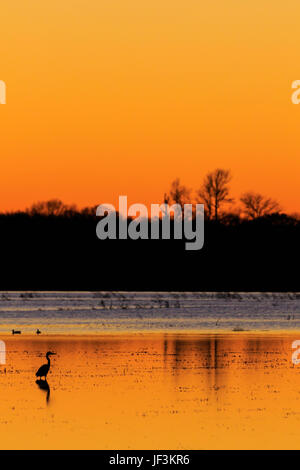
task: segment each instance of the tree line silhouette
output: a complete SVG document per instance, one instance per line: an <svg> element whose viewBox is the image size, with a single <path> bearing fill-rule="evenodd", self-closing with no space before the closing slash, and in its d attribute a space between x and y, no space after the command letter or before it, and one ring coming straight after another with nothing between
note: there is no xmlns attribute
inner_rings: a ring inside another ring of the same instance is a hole
<svg viewBox="0 0 300 470"><path fill-rule="evenodd" d="M230 170L218 168L206 175L200 188L196 192L196 197L192 198L192 190L181 184L178 177L172 182L170 192L164 196L165 203L175 203L180 204L182 208L186 203L203 203L205 207L206 220L223 220L227 218L229 214L239 218L243 217L249 219L253 219L276 213L281 213L282 210L278 202L274 199L266 197L258 193L251 191L244 192L240 197L241 206L233 208L232 212L224 211L223 207L229 203L233 205L235 201L230 195L230 191L229 184L232 178Z"/></svg>
<svg viewBox="0 0 300 470"><path fill-rule="evenodd" d="M202 186L194 194L177 179L172 183L169 191L164 196L163 201L170 204L177 203L182 206L186 203L200 202L205 204L205 236L204 247L198 251L185 251L185 240L99 240L96 236L96 225L99 219L96 215L96 206L79 209L74 205L68 205L57 199L35 203L27 210L0 214L0 229L2 248L0 278L0 290L135 290L264 291L299 291L299 285L296 273L300 260L299 254L300 222L299 216L285 214L274 199L250 191L242 194L237 207L230 195L230 170L216 169L205 176Z"/></svg>

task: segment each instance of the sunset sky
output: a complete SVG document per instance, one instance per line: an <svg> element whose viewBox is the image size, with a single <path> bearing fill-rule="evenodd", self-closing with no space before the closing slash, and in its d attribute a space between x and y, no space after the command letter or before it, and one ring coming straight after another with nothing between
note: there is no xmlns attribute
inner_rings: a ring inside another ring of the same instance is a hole
<svg viewBox="0 0 300 470"><path fill-rule="evenodd" d="M189 187L198 188L206 172L217 167L231 168L233 174L232 195L237 198L244 190L254 190L278 199L287 212L300 212L300 106L291 103L292 82L300 78L299 45L300 0L214 0L208 1L194 0L53 0L47 2L35 0L2 0L1 5L0 60L0 78L7 84L7 105L0 105L0 211L26 208L36 201L56 197L80 207L108 202L116 204L119 194L128 195L129 202L157 203L161 201L171 182L177 176Z"/></svg>

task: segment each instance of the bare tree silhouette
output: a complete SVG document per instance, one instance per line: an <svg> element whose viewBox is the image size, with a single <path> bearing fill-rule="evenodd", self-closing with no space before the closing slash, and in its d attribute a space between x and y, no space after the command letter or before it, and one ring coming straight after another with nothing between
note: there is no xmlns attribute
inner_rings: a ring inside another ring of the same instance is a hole
<svg viewBox="0 0 300 470"><path fill-rule="evenodd" d="M250 192L246 192L241 195L240 200L242 203L244 212L249 218L253 219L264 216L270 214L280 212L281 210L280 206L276 200L269 198L264 196L259 193Z"/></svg>
<svg viewBox="0 0 300 470"><path fill-rule="evenodd" d="M229 197L229 187L228 185L232 177L231 176L230 170L227 170L218 168L215 170L207 174L200 189L197 192L198 198L200 202L204 203L208 217L210 220L213 216L216 221L219 219L220 210L224 203L232 203L233 199Z"/></svg>
<svg viewBox="0 0 300 470"><path fill-rule="evenodd" d="M190 198L191 190L185 186L180 184L180 180L181 179L177 178L171 183L171 188L169 192L169 193L164 195L164 202L174 204L172 203L178 204L183 208L184 204L190 202Z"/></svg>
<svg viewBox="0 0 300 470"><path fill-rule="evenodd" d="M76 206L74 205L69 206L65 204L59 199L54 199L46 201L40 201L33 204L27 212L32 215L37 215L55 216L64 215L68 212L72 211L76 211Z"/></svg>

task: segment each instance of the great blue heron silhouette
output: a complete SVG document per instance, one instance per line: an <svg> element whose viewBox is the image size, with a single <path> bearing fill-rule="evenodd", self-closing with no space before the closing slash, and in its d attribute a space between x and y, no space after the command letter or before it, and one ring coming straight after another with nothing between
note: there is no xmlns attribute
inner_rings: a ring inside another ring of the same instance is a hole
<svg viewBox="0 0 300 470"><path fill-rule="evenodd" d="M56 353L49 351L46 354L46 358L48 362L48 363L41 366L36 373L36 377L39 377L40 379L43 377L44 377L46 381L46 378L50 368L50 360L49 356L51 355L55 355Z"/></svg>

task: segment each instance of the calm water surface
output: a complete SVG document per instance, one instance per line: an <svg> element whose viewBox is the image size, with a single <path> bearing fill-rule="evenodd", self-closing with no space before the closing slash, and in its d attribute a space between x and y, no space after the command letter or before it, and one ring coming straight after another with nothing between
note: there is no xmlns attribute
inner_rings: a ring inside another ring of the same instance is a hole
<svg viewBox="0 0 300 470"><path fill-rule="evenodd" d="M300 448L300 366L294 366L291 360L293 340L300 339L300 333L248 333L244 332L211 334L203 333L168 333L111 334L92 336L4 336L7 348L7 364L0 366L0 448L34 448L163 449ZM47 350L56 351L47 383L40 388L35 382L35 372L45 361L44 355Z"/></svg>

